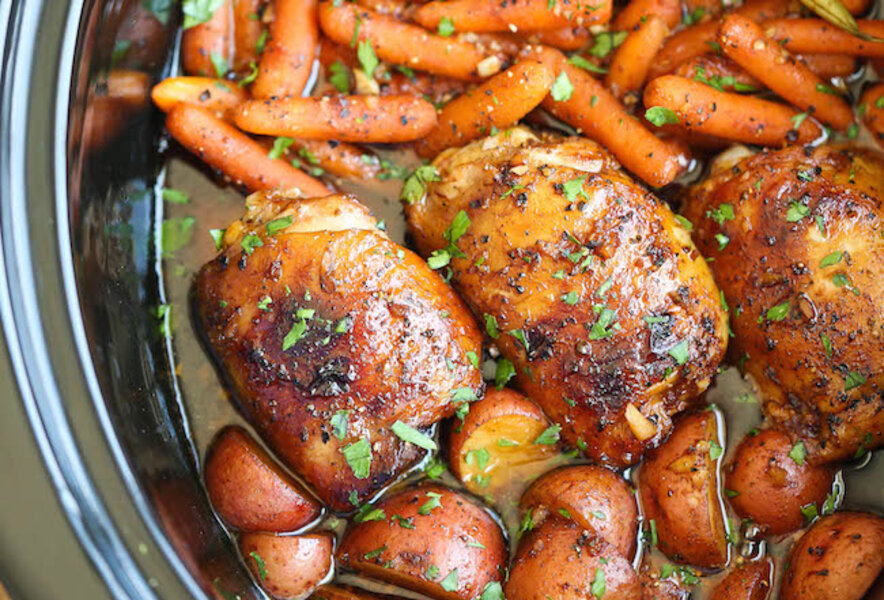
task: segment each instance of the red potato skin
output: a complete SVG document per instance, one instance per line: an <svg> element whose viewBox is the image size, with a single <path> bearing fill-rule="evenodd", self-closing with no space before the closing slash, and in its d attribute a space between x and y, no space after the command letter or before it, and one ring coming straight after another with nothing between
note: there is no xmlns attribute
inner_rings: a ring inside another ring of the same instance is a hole
<svg viewBox="0 0 884 600"><path fill-rule="evenodd" d="M822 518L795 543L790 553L780 591L780 600L860 600L873 585L884 567L884 519L873 514L853 512L841 512Z"/></svg>
<svg viewBox="0 0 884 600"><path fill-rule="evenodd" d="M182 67L187 75L216 76L215 69L212 59L212 53L230 65L233 30L233 15L232 0L226 0L212 15L210 20L185 30L182 35L181 46Z"/></svg>
<svg viewBox="0 0 884 600"><path fill-rule="evenodd" d="M715 440L722 447L724 442L718 439L717 413L709 410L689 415L677 423L669 439L662 445L648 454L641 467L638 487L646 521L654 520L658 537L658 548L673 560L694 566L711 569L723 567L729 558L724 521L718 495L717 461L710 457L711 441Z"/></svg>
<svg viewBox="0 0 884 600"><path fill-rule="evenodd" d="M505 590L507 600L595 600L597 596L590 589L598 568L603 572L605 583L605 597L620 600L641 600L641 588L638 577L629 562L619 554L615 548L582 528L575 522L553 517L545 521L526 535L520 542Z"/></svg>
<svg viewBox="0 0 884 600"><path fill-rule="evenodd" d="M239 427L228 427L220 433L213 444L206 461L205 472L206 488L213 506L222 519L232 528L244 532L285 532L297 530L318 518L321 513L321 506L269 456L246 431Z"/></svg>
<svg viewBox="0 0 884 600"><path fill-rule="evenodd" d="M310 600L403 600L400 596L378 595L351 586L330 584L321 586L310 596Z"/></svg>
<svg viewBox="0 0 884 600"><path fill-rule="evenodd" d="M270 595L277 598L303 598L317 587L331 572L334 540L330 534L314 534L298 536L278 536L266 533L247 533L240 536L239 547L243 558L256 581ZM259 563L262 562L266 572L262 572Z"/></svg>
<svg viewBox="0 0 884 600"><path fill-rule="evenodd" d="M548 515L554 516L561 510L565 510L573 521L615 547L622 557L630 558L634 554L637 535L637 508L634 494L624 479L609 469L593 465L581 465L562 468L549 472L535 481L522 497L520 504L522 511L532 510L532 517L535 522L541 521Z"/></svg>
<svg viewBox="0 0 884 600"><path fill-rule="evenodd" d="M754 436L748 436L742 440L726 470L726 489L738 493L728 500L740 516L751 520L771 535L781 535L798 529L806 522L800 508L812 503L820 508L831 488L835 470L826 466L811 466L806 460L801 466L788 455L794 445L789 436L780 430L767 429Z"/></svg>
<svg viewBox="0 0 884 600"><path fill-rule="evenodd" d="M710 600L767 600L772 588L773 562L768 556L759 561L747 562L731 571L718 585L712 593Z"/></svg>
<svg viewBox="0 0 884 600"><path fill-rule="evenodd" d="M507 562L506 544L499 526L481 506L460 493L438 485L426 485L390 496L375 506L387 515L383 520L354 523L344 535L338 555L339 564L370 576L443 600L471 600L479 596L489 582L499 581ZM457 568L457 588L451 591L442 589L441 581ZM441 505L421 515L421 507L433 499L429 494L439 494L438 501ZM394 515L410 521L415 528L404 529ZM426 571L432 564L438 568L438 574L431 579Z"/></svg>

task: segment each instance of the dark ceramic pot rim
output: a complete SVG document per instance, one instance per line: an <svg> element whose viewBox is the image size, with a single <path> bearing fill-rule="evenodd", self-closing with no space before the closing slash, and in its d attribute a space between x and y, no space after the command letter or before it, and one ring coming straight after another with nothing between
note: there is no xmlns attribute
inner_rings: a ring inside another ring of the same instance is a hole
<svg viewBox="0 0 884 600"><path fill-rule="evenodd" d="M61 506L77 537L114 598L208 598L169 543L121 447L102 397L84 327L71 250L69 189L68 134L72 119L80 118L72 108L82 104L83 87L75 80L84 60L83 40L84 18L99 3L86 0L0 0L0 41L3 61L0 79L0 314L16 382L2 382L17 387Z"/></svg>

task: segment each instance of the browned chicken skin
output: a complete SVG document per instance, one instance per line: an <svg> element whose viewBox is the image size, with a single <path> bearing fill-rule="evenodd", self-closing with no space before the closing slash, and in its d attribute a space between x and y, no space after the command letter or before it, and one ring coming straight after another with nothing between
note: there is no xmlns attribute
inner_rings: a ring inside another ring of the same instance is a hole
<svg viewBox="0 0 884 600"><path fill-rule="evenodd" d="M719 304L719 292L702 257L666 205L623 173L613 158L594 142L579 138L537 137L524 128L516 128L457 150L443 152L434 162L441 180L429 183L426 197L405 208L408 224L420 252L426 256L450 244L443 234L461 210L469 217L469 226L456 243L459 253L450 248L453 283L478 316L496 320L499 349L516 366L516 382L562 429L562 437L597 460L623 465L636 462L644 450L660 443L671 429L671 416L684 409L707 387L725 351L727 334L726 315Z"/></svg>
<svg viewBox="0 0 884 600"><path fill-rule="evenodd" d="M346 195L306 200L280 193L258 193L248 198L246 215L227 229L221 254L201 268L195 287L196 305L208 342L237 394L243 412L281 458L300 474L334 511L350 510L417 460L422 452L417 446L402 441L390 429L397 420L413 428L424 428L456 412L457 402L472 399L481 391L481 377L466 353L481 353L481 335L467 307L421 258L389 240L362 206Z"/></svg>
<svg viewBox="0 0 884 600"><path fill-rule="evenodd" d="M814 150L794 148L760 154L723 167L689 192L685 214L694 224L694 239L711 261L710 266L730 305L735 339L731 346L762 392L765 414L797 440L802 439L812 460L829 461L853 457L862 448L869 450L884 444L884 200L884 155L870 150L824 147Z"/></svg>

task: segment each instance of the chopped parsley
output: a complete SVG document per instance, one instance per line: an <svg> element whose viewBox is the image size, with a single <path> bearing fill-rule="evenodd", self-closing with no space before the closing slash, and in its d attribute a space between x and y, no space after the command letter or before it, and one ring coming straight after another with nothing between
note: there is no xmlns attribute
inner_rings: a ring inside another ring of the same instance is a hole
<svg viewBox="0 0 884 600"><path fill-rule="evenodd" d="M566 101L570 99L574 91L574 86L570 81L565 71L562 71L553 83L550 91L553 99L558 102Z"/></svg>
<svg viewBox="0 0 884 600"><path fill-rule="evenodd" d="M356 479L365 479L369 477L372 455L370 445L367 439L361 438L356 442L348 445L341 450Z"/></svg>
<svg viewBox="0 0 884 600"><path fill-rule="evenodd" d="M675 112L668 108L660 106L654 106L647 109L645 113L645 118L654 125L659 127L668 124L679 124L679 118Z"/></svg>
<svg viewBox="0 0 884 600"><path fill-rule="evenodd" d="M391 427L392 431L402 440L428 450L432 451L437 449L436 443L428 436L416 429L398 420Z"/></svg>
<svg viewBox="0 0 884 600"><path fill-rule="evenodd" d="M806 454L806 449L803 441L799 440L799 441L795 443L788 454L788 455L794 462L800 466L804 465Z"/></svg>

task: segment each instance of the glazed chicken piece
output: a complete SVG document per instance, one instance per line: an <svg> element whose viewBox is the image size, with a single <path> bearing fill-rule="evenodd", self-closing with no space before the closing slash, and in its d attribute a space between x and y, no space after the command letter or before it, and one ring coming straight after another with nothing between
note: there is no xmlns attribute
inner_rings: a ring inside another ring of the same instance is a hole
<svg viewBox="0 0 884 600"><path fill-rule="evenodd" d="M349 511L415 462L424 451L400 439L391 428L398 422L418 430L454 413L459 402L475 399L483 384L479 370L470 361L467 353L481 353L481 335L468 309L447 284L421 258L391 241L362 206L352 197L339 195L318 199L301 199L294 193L258 193L248 197L245 216L225 230L222 252L201 269L195 283L195 303L208 343L237 396L242 411L277 454L303 477L334 511Z"/></svg>
<svg viewBox="0 0 884 600"><path fill-rule="evenodd" d="M615 160L597 144L581 138L538 137L525 128L516 128L458 149L443 152L434 161L439 180L427 175L426 194L405 208L408 224L420 252L437 264L449 256L453 283L489 331L503 355L514 363L517 383L560 426L563 439L595 459L619 465L633 464L647 448L657 445L670 432L672 415L685 409L709 384L726 349L727 325L717 290L705 261L668 207L621 171Z"/></svg>
<svg viewBox="0 0 884 600"><path fill-rule="evenodd" d="M826 146L812 150L795 147L736 160L724 158L707 180L690 190L684 215L694 223L694 239L705 254L731 308L734 356L760 389L765 414L796 440L802 440L812 461L823 462L844 459L882 445L884 429L884 155L876 151Z"/></svg>

